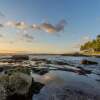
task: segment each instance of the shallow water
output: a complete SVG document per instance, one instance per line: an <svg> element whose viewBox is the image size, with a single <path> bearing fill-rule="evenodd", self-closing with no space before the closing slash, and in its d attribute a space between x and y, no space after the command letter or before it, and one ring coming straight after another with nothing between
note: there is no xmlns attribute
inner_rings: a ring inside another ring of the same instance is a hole
<svg viewBox="0 0 100 100"><path fill-rule="evenodd" d="M53 63L54 64L47 64L43 61L44 62L39 63L39 67L42 68L49 68L49 71L46 73L42 75L35 73L31 70L31 75L34 79L34 80L42 83L46 85L41 89L41 90L39 94L33 96L33 100L63 100L65 99L59 98L64 96L61 96L65 93L66 95L65 89L67 89L81 91L84 93L89 95L90 96L100 96L100 58L90 57L81 57L63 56L52 56L48 55L41 56L41 55L36 56L30 55L30 60L18 63L9 63L0 61L0 66L6 66L4 65L15 66L34 66L36 62L36 61L31 60L34 58L41 59L46 59L52 61L60 61L69 63L71 65L57 65ZM80 61L83 59L87 59L89 60L98 62L98 64L96 65L84 65L80 64ZM87 70L91 70L91 73L82 75L80 75L76 72L78 70L77 66L79 66ZM54 70L56 68L65 68L73 70L75 70L76 71L61 70ZM86 99L87 100L96 100L96 99ZM56 95L60 95L60 96L58 99ZM59 94L57 92L58 90L61 94ZM69 100L73 100L75 99L69 99ZM79 100L80 99L76 99L75 100ZM86 100L84 99L82 99L82 100ZM100 99L97 99L97 100L100 100ZM53 94L53 99L52 97ZM50 70L51 68L52 70Z"/></svg>
<svg viewBox="0 0 100 100"><path fill-rule="evenodd" d="M53 70L46 74L41 76L42 75L38 75L34 73L31 73L35 80L43 83L46 84L44 88L40 91L40 94L33 96L33 100L43 100L41 99L46 100L62 100L64 99L59 99L56 97L52 98L52 99L48 97L52 97L53 94L53 96L58 95L57 92L58 91L62 93L64 92L63 86L65 88L69 88L69 86L71 90L75 89L76 90L81 91L89 95L90 96L95 96L99 95L100 97L100 58L90 57L77 57L55 56L56 57L52 56L48 57L49 56L40 56L40 58L44 58L46 59L60 61L64 61L69 63L75 65L74 68L73 69L78 66L80 66L86 69L92 70L92 73L91 74L81 75L78 74L73 72L63 71L59 70L53 71ZM98 62L98 65L84 65L80 64L80 61L83 59L87 59L89 60ZM63 66L61 67L72 67L74 66L70 66L67 65ZM100 100L98 99L88 99L91 100ZM83 100L89 100L87 99L81 99ZM68 99L71 100L75 100L73 99ZM80 99L76 99L79 100L80 100Z"/></svg>

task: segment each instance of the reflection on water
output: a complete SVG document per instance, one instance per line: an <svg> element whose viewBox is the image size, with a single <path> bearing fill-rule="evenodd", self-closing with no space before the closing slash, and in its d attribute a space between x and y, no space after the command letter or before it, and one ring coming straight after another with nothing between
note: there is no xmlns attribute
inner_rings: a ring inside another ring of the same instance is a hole
<svg viewBox="0 0 100 100"><path fill-rule="evenodd" d="M96 79L100 79L100 77L96 75L90 74L92 75L84 76L80 76L77 74L71 72L57 71L52 71L42 76L38 75L35 75L35 77L33 73L32 75L34 76L35 80L43 83L49 85L47 84L51 84L62 85L63 84L67 86L67 85L70 86L74 87L75 88L81 89L85 91L90 92L94 94L94 93L98 94L96 93L100 94L100 83L96 81Z"/></svg>
<svg viewBox="0 0 100 100"><path fill-rule="evenodd" d="M44 86L43 88L40 92L40 93L34 96L33 95L33 100L67 100L68 99L62 99L64 98L62 97L70 92L66 91L64 90L66 89L70 89L71 91L78 91L89 95L90 97L91 98L91 96L93 96L100 95L100 83L94 80L100 78L99 76L91 74L92 75L86 76L80 76L74 73L70 72L54 71L52 71L48 73L42 76L38 75L36 75L35 80L46 84L45 88ZM72 94L69 94L70 97L73 97L74 94L74 97L76 96L80 97L81 98L82 97L78 96L80 94L75 92L77 94L75 94L72 92ZM85 99L83 99L81 100L99 100L100 99L91 99L88 98L86 99L87 96L86 95ZM76 100L74 99L75 98L71 99L73 98L69 99L68 100ZM80 100L82 99L77 99L75 99L78 100ZM83 93L82 96L84 96ZM59 99L58 97L59 95ZM34 77L34 74L33 75Z"/></svg>
<svg viewBox="0 0 100 100"><path fill-rule="evenodd" d="M55 97L55 95L63 95L67 93L67 94L70 92L64 90L67 89L71 89L69 90L72 94L73 91L72 90L82 91L82 92L86 94L86 93L91 95L91 96L95 95L94 96L98 95L100 96L100 62L100 58L88 57L74 57L66 56L68 57L58 56L33 56L31 55L29 60L28 61L18 62L6 62L8 61L6 58L2 60L0 60L0 66L24 66L32 68L30 71L31 75L34 79L34 80L42 83L45 84L45 85L41 91L39 92L41 93L34 96L33 95L33 100L67 100L67 99L62 99L64 96L57 98L57 96ZM87 59L89 60L98 62L98 64L96 65L84 65L80 64L80 61L83 59ZM58 61L63 62L68 64L66 65L57 65L56 61ZM81 99L84 100L100 100L100 99ZM36 61L32 60L33 58L37 58ZM92 71L89 74L88 72L87 74L88 70ZM42 69L43 73L41 75L40 73ZM53 99L51 95L53 95L55 99ZM43 60L37 60L38 58ZM80 71L83 74L79 74ZM68 99L70 100L75 100L73 99ZM58 94L58 90L59 92L60 94ZM86 73L84 72L87 71ZM78 100L80 99L75 99ZM79 91L78 93L80 93ZM75 95L77 95L76 93ZM74 93L73 94L74 96ZM50 99L49 98L50 96Z"/></svg>

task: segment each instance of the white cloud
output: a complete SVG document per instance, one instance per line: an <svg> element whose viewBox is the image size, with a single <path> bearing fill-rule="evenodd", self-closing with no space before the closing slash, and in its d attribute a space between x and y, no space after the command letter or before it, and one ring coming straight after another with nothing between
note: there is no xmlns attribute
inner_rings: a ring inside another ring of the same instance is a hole
<svg viewBox="0 0 100 100"><path fill-rule="evenodd" d="M3 25L6 25L4 26L11 27L24 30L24 29L28 29L29 27L29 25L24 22L19 22L13 21L9 21Z"/></svg>
<svg viewBox="0 0 100 100"><path fill-rule="evenodd" d="M32 42L34 41L34 37L31 35L29 31L32 30L30 31L38 30L43 31L49 33L57 33L64 30L66 23L66 21L65 20L61 20L58 24L54 25L50 23L46 23L46 22L38 24L38 25L34 23L30 25L22 21L9 21L3 24L0 24L1 29L2 27L7 28L7 27L17 29L16 31L18 31L16 35L16 38L23 41ZM13 43L12 40L11 43Z"/></svg>

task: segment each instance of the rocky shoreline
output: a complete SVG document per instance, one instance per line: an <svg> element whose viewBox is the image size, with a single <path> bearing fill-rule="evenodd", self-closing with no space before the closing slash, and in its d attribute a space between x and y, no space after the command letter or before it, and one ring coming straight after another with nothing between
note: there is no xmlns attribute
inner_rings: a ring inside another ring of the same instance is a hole
<svg viewBox="0 0 100 100"><path fill-rule="evenodd" d="M59 61L59 60L50 60L50 59L45 59L45 58L36 58L35 57L30 60L29 58L29 56L26 55L17 55L17 56L15 55L10 57L10 58L3 58L3 59L0 59L0 62L3 62L4 64L3 66L2 65L0 66L0 73L2 74L0 75L0 100L32 100L32 97L35 95L36 96L37 93L37 96L38 96L38 93L41 93L41 91L40 91L44 87L46 86L43 83L35 81L34 78L30 75L32 71L34 73L41 76L43 76L53 70L53 71L64 71L64 72L72 72L72 73L76 73L77 75L83 75L83 76L89 75L89 74L93 73L91 69L88 69L83 67L82 66L88 66L88 65L98 65L98 63L94 61L88 60L86 59L81 60L80 65L78 65L77 66L72 63L70 63L65 61ZM76 92L72 90L69 90L66 93L69 95L69 99L68 100L74 100L73 98L74 98L74 95L76 97L78 96L79 97L78 99L75 99L75 100L81 100L81 99L79 99L79 98L84 98L84 99L82 99L82 100L89 100L88 98L85 98L86 97L86 95L84 96L84 94L81 93L81 96L80 97L78 95L80 95L80 92ZM90 100L95 100L93 96L93 99L90 99ZM63 99L57 99L57 100L63 100ZM70 97L72 95L72 97L73 97L72 99ZM36 100L41 100L41 99L36 99ZM47 99L47 100L51 100L51 99ZM71 92L71 95L69 94ZM43 99L43 100L46 100L46 99ZM53 99L53 100L56 100L56 99ZM99 100L99 99L96 99L96 100ZM70 66L69 68L68 66ZM33 100L35 100L34 98ZM67 100L66 98L65 100Z"/></svg>

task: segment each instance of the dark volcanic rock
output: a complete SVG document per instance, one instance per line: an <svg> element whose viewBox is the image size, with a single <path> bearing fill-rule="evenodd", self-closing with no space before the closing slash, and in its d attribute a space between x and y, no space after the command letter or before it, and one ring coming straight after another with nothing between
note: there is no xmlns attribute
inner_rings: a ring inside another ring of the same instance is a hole
<svg viewBox="0 0 100 100"><path fill-rule="evenodd" d="M90 65L98 64L98 63L94 61L90 61L85 59L80 62L81 64Z"/></svg>

